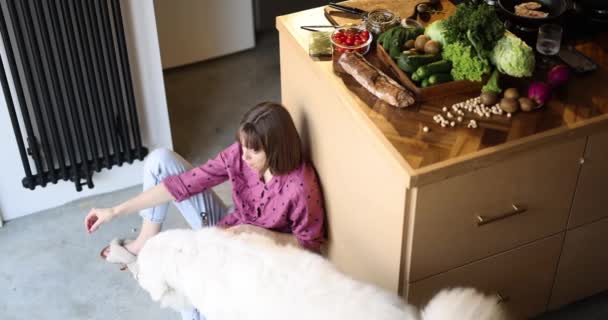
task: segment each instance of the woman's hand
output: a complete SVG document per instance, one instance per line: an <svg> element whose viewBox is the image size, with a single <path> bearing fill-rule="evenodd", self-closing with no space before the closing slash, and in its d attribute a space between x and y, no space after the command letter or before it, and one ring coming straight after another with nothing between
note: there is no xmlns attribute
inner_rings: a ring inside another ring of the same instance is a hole
<svg viewBox="0 0 608 320"><path fill-rule="evenodd" d="M87 215L84 220L85 228L88 233L92 233L98 229L101 224L108 222L113 219L116 213L114 208L93 208Z"/></svg>

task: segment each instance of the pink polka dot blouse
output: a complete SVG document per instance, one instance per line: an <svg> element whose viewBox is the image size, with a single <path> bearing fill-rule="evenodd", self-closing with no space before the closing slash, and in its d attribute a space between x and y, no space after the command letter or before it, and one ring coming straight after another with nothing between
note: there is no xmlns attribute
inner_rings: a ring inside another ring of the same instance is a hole
<svg viewBox="0 0 608 320"><path fill-rule="evenodd" d="M239 143L234 143L206 163L180 175L167 177L163 183L176 200L181 201L206 190L227 180L232 183L232 196L234 204L234 210L225 216L217 225L227 227L242 224L249 224L284 233L292 233L303 247L318 252L324 236L324 212L320 189L314 169L310 164L304 163L298 168L288 174L280 176L274 176L268 183L264 183L259 174L248 166L242 159L242 151Z"/></svg>

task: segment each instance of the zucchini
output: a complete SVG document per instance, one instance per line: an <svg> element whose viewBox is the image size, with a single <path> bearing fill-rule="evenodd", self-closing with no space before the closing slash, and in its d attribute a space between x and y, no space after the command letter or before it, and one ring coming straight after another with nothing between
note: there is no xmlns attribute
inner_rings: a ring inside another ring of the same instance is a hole
<svg viewBox="0 0 608 320"><path fill-rule="evenodd" d="M412 54L408 55L402 53L397 59L397 63L400 68L404 71L409 73L413 73L419 68L424 65L429 64L442 58L439 54L435 55L430 54L416 55ZM421 79L424 77L418 77Z"/></svg>
<svg viewBox="0 0 608 320"><path fill-rule="evenodd" d="M440 73L447 73L451 71L452 65L451 61L445 60L441 60L424 65L417 69L416 73L420 78L424 78L428 77L433 74Z"/></svg>
<svg viewBox="0 0 608 320"><path fill-rule="evenodd" d="M408 59L411 63L420 67L436 61L441 60L441 55L437 54L423 54L421 55L417 55L409 56Z"/></svg>
<svg viewBox="0 0 608 320"><path fill-rule="evenodd" d="M398 59L402 51L402 47L405 40L407 34L407 30L406 29L401 27L397 27L398 29L394 31L392 35L391 35L389 47L389 55L394 59Z"/></svg>
<svg viewBox="0 0 608 320"><path fill-rule="evenodd" d="M397 60L397 64L400 69L408 73L412 73L416 70L416 66L415 66L410 63L409 62L408 56L402 54Z"/></svg>
<svg viewBox="0 0 608 320"><path fill-rule="evenodd" d="M414 40L420 35L424 33L424 29L422 28L417 27L415 28L409 27L411 28L405 28L407 29L407 33L406 40L404 41L410 40Z"/></svg>
<svg viewBox="0 0 608 320"><path fill-rule="evenodd" d="M430 85L434 85L451 81L453 80L453 78L450 73L436 73L428 77L428 84Z"/></svg>
<svg viewBox="0 0 608 320"><path fill-rule="evenodd" d="M385 51L389 52L390 47L390 43L393 33L399 28L398 26L390 29L381 34L378 40L382 45L385 50Z"/></svg>
<svg viewBox="0 0 608 320"><path fill-rule="evenodd" d="M424 79L423 79L421 83L421 87L427 87L431 84L429 84L429 80L430 79L426 78Z"/></svg>

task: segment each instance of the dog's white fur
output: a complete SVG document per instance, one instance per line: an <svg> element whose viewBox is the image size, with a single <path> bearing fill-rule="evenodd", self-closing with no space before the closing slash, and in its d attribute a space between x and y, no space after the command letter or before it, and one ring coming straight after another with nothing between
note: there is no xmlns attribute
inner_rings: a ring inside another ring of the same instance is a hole
<svg viewBox="0 0 608 320"><path fill-rule="evenodd" d="M356 281L340 273L327 261L319 256L295 247L278 245L268 238L259 235L247 233L236 235L214 228L206 228L198 231L186 230L172 230L161 233L147 241L138 258L136 276L141 286L150 293L153 300L160 302L162 306L181 310L195 306L209 320L285 320L347 320L450 320L499 320L507 319L496 300L482 295L471 289L455 289L443 291L433 298L422 312L406 304L398 297L373 286Z"/></svg>

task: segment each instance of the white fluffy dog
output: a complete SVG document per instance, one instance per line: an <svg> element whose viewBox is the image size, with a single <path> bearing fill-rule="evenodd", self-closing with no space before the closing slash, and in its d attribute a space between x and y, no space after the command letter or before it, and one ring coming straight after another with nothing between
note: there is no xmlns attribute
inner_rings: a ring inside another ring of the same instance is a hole
<svg viewBox="0 0 608 320"><path fill-rule="evenodd" d="M198 231L186 230L171 230L159 234L148 241L139 255L135 274L141 286L150 293L153 300L160 302L163 307L171 307L177 310L195 307L209 320L342 320L452 320L500 320L507 319L496 300L484 296L471 289L455 289L443 291L433 298L422 312L406 304L397 296L370 285L356 281L339 272L324 258L295 247L279 245L264 236L248 233L236 235L214 228L206 228Z"/></svg>

